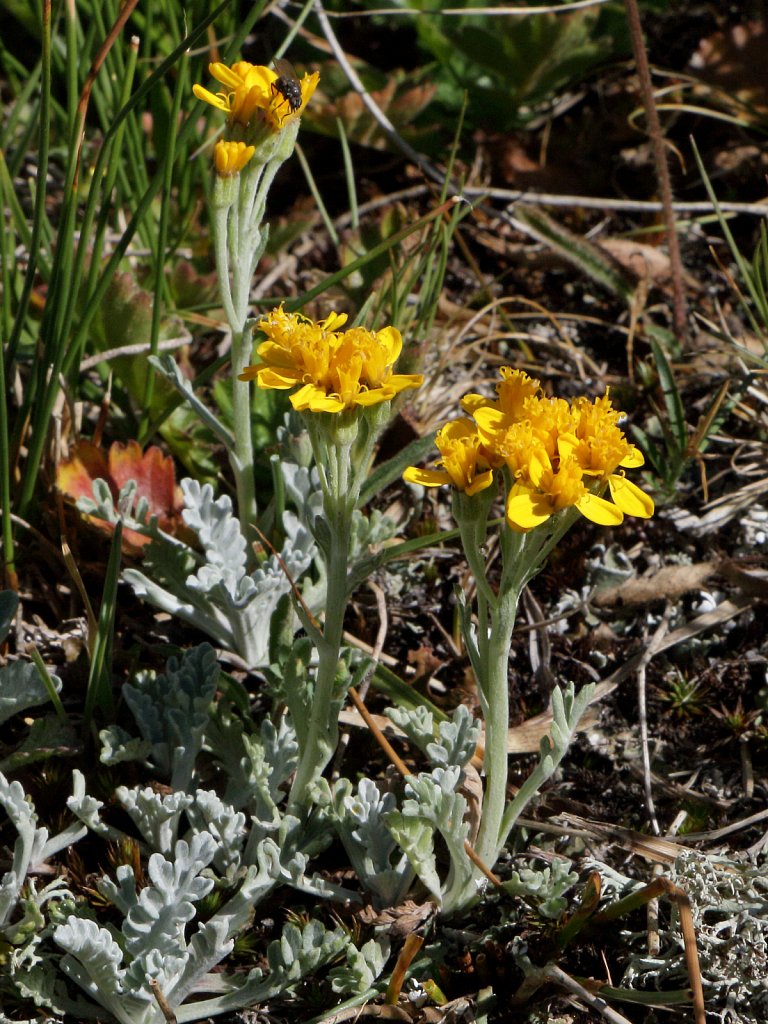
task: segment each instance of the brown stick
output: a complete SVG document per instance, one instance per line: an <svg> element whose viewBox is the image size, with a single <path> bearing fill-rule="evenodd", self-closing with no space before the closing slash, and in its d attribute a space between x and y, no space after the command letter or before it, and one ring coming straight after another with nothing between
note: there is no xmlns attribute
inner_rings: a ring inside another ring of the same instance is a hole
<svg viewBox="0 0 768 1024"><path fill-rule="evenodd" d="M682 344L687 332L687 304L684 290L682 261L676 225L671 182L666 149L654 97L649 65L641 25L637 0L625 0L625 4L642 99L646 115L647 127L652 146L657 179L664 218L670 262L673 293L673 324L677 340Z"/></svg>

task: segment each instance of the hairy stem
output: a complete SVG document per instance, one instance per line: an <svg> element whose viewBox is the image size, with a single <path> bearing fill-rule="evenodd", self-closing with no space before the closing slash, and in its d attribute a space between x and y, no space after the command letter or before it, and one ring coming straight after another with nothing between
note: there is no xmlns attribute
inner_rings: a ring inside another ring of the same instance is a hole
<svg viewBox="0 0 768 1024"><path fill-rule="evenodd" d="M675 334L680 343L687 333L687 306L683 281L683 268L673 202L673 196L666 148L654 98L650 70L642 30L637 0L625 0L625 4L642 99L646 115L648 133L651 141L668 245L673 292L673 322Z"/></svg>

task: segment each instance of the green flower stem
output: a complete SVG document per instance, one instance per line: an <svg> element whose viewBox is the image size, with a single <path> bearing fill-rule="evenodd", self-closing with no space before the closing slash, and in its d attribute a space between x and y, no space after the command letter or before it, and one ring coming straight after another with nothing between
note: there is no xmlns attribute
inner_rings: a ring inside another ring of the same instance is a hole
<svg viewBox="0 0 768 1024"><path fill-rule="evenodd" d="M484 633L478 637L482 675L478 682L485 727L484 769L486 777L486 787L483 801L481 822L475 846L476 853L487 866L492 868L498 855L498 840L505 807L508 776L508 757L507 740L509 720L508 661L518 602L522 586L519 581L509 581L495 601L495 607L488 605L479 587L478 592L478 631Z"/></svg>
<svg viewBox="0 0 768 1024"><path fill-rule="evenodd" d="M390 403L386 402L369 408L340 413L308 413L304 415L323 492L323 518L316 533L317 540L326 557L327 571L325 610L322 635L317 643L318 662L309 715L309 724L288 802L288 813L302 817L308 804L308 793L319 778L334 753L338 737L338 713L345 689L345 676L340 664L344 619L350 586L348 570L352 521L377 437L390 415Z"/></svg>
<svg viewBox="0 0 768 1024"><path fill-rule="evenodd" d="M232 335L232 384L234 449L228 453L235 480L239 517L247 538L255 539L253 528L258 515L253 470L254 459L251 426L251 397L250 382L239 380L239 375L250 362L252 333L246 325L248 316L251 278L264 247L260 222L252 219L254 197L264 188L264 179L271 183L275 170L265 176L265 164L250 162L249 173L216 180L214 188L214 234L215 254L222 302ZM262 202L260 209L263 217L264 206Z"/></svg>
<svg viewBox="0 0 768 1024"><path fill-rule="evenodd" d="M487 866L493 868L516 817L510 819L510 807L506 803L508 776L508 747L507 742L509 719L508 662L518 603L523 589L537 573L550 553L579 515L575 510L570 510L555 519L553 528L535 530L528 534L517 533L504 525L500 537L503 565L499 594L488 608L482 587L478 586L478 623L481 673L478 683L485 726L485 744L484 765L486 784L480 827L474 850Z"/></svg>
<svg viewBox="0 0 768 1024"><path fill-rule="evenodd" d="M250 382L238 380L238 375L250 362L252 331L248 328L232 334L233 421L235 445L230 460L235 478L239 519L246 538L253 538L258 511L255 488L253 447L251 429L251 405Z"/></svg>
<svg viewBox="0 0 768 1024"><path fill-rule="evenodd" d="M336 423L320 420L317 415L309 414L306 418L323 486L326 535L327 579L324 622L321 640L318 644L318 661L308 729L289 797L288 812L301 816L307 805L307 792L320 776L335 750L338 734L338 688L339 664L348 591L348 566L352 516L356 505L360 484L359 475L352 470L351 452L357 431L357 422L350 428L335 429ZM332 438L324 437L325 427Z"/></svg>

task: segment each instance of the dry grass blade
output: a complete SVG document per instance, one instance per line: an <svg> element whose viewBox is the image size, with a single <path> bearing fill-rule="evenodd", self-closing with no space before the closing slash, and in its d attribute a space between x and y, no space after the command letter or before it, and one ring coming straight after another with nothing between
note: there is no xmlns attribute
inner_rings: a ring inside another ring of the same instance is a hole
<svg viewBox="0 0 768 1024"><path fill-rule="evenodd" d="M399 955L386 990L385 1001L389 1006L397 1003L407 972L414 958L422 947L424 940L422 936L412 933L407 937Z"/></svg>
<svg viewBox="0 0 768 1024"><path fill-rule="evenodd" d="M680 917L680 925L683 936L686 963L692 994L695 1024L706 1024L705 1020L704 997L697 946L690 901L686 893L668 879L659 877L639 891L621 900L594 916L591 922L595 925L613 920L622 915L626 907L642 904L661 895L666 895L668 899L677 906Z"/></svg>

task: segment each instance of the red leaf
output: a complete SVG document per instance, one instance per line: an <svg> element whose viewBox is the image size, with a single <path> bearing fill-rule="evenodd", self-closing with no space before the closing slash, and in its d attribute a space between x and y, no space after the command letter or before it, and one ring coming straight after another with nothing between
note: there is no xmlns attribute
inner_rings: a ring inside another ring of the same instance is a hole
<svg viewBox="0 0 768 1024"><path fill-rule="evenodd" d="M173 535L181 525L180 510L182 506L181 493L176 485L173 460L154 445L142 453L139 443L133 440L124 444L114 441L107 455L91 441L81 440L75 446L70 457L59 465L57 472L57 486L62 493L74 501L82 497L93 498L93 480L100 478L106 481L115 500L121 489L131 479L137 484L137 497L146 499L151 514L157 516L159 527ZM125 530L123 536L123 553L139 554L150 540L133 530ZM108 533L112 532L113 524L89 515L87 519L100 529Z"/></svg>

